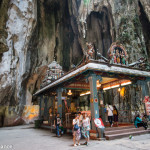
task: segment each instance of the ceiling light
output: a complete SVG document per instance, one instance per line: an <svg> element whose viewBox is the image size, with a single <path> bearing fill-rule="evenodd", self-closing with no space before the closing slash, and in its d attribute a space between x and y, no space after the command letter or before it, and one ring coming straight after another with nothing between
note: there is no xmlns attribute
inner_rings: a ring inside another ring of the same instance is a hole
<svg viewBox="0 0 150 150"><path fill-rule="evenodd" d="M88 92L80 94L80 96L82 96L87 95L92 93L89 91Z"/></svg>
<svg viewBox="0 0 150 150"><path fill-rule="evenodd" d="M71 95L72 95L72 93L70 89L68 93L66 94Z"/></svg>
<svg viewBox="0 0 150 150"><path fill-rule="evenodd" d="M127 83L122 83L121 86L123 86L131 84L133 82L125 82Z"/></svg>

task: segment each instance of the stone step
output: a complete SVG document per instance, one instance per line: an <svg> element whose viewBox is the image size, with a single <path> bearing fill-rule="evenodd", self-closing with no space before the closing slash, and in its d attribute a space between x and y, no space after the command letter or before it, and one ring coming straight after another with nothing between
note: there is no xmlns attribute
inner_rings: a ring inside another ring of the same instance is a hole
<svg viewBox="0 0 150 150"><path fill-rule="evenodd" d="M146 130L139 130L131 132L127 132L123 133L122 132L117 134L107 135L105 136L106 140L111 140L118 139L130 136L130 135L134 136L137 135L146 134L150 133L150 129Z"/></svg>
<svg viewBox="0 0 150 150"><path fill-rule="evenodd" d="M126 133L129 132L127 133L137 131L141 131L146 130L142 127L138 128L133 127L135 128L128 128L115 130L105 131L104 134L106 135L110 135L124 133Z"/></svg>
<svg viewBox="0 0 150 150"><path fill-rule="evenodd" d="M110 131L119 130L126 129L135 128L134 125L129 125L131 126L127 126L115 127L107 127L106 126L105 131Z"/></svg>

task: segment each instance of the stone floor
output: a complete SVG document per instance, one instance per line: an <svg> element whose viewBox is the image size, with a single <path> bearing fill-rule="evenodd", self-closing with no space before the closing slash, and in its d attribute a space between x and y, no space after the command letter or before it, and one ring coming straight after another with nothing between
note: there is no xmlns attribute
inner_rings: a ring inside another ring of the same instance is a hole
<svg viewBox="0 0 150 150"><path fill-rule="evenodd" d="M13 150L69 150L73 149L80 150L84 149L89 150L94 150L98 149L111 150L150 150L150 134L147 134L133 137L132 139L126 138L121 139L117 140L107 141L95 141L91 140L89 146L81 145L82 146L73 147L72 136L70 135L65 135L61 138L57 138L54 133L52 133L48 130L39 129L35 129L34 130L33 125L23 125L21 126L0 128L0 150L2 149L4 150L8 149ZM85 142L82 138L81 143Z"/></svg>

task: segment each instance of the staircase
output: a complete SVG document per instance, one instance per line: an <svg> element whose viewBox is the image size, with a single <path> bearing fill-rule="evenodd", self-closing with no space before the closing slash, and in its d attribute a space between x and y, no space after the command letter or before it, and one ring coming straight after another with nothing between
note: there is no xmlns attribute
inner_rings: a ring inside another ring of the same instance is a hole
<svg viewBox="0 0 150 150"><path fill-rule="evenodd" d="M150 129L145 130L143 127L137 128L136 128L132 125L130 126L118 127L114 127L110 128L109 126L109 128L105 128L105 132L104 133L106 140L110 140L119 139L125 137L129 137L131 135L133 136L142 134L146 134L150 133Z"/></svg>

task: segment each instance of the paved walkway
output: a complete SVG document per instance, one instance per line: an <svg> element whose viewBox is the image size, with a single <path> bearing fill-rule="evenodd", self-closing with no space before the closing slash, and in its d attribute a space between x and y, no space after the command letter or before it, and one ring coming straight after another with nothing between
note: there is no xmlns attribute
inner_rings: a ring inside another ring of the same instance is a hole
<svg viewBox="0 0 150 150"><path fill-rule="evenodd" d="M48 130L39 129L35 129L34 130L33 125L23 125L21 126L0 128L0 150L51 150L79 150L84 150L82 149L91 150L141 150L150 150L150 134L147 134L133 137L133 139L125 138L117 140L109 141L95 141L91 140L89 146L81 145L82 146L73 147L72 136L70 135L65 135L61 138L57 138L54 133L52 133ZM85 142L81 139L81 143Z"/></svg>

